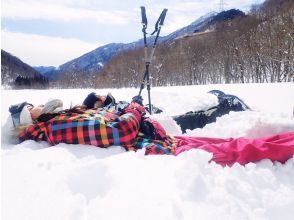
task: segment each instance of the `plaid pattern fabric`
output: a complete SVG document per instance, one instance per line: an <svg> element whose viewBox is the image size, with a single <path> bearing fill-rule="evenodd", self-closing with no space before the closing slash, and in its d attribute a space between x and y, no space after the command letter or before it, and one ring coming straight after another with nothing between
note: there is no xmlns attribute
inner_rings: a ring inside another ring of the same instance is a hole
<svg viewBox="0 0 294 220"><path fill-rule="evenodd" d="M134 115L126 113L120 116L113 115L114 120L105 122L111 117L108 116L106 120L101 114L89 113L79 114L73 113L69 115L67 114L62 114L46 122L42 122L30 127L24 132L19 135L20 142L31 138L32 139L37 141L42 140L48 141L51 145L55 145L59 143L78 144L87 144L102 147L107 147L113 145L120 145L125 146L135 144L137 134L139 129L139 124Z"/></svg>
<svg viewBox="0 0 294 220"><path fill-rule="evenodd" d="M99 147L107 147L113 145L118 145L123 146L127 151L142 149L146 149L145 154L147 155L164 154L173 154L176 144L176 139L168 135L162 140L158 140L148 139L143 133L139 132L139 123L135 116L131 113L127 113L120 116L117 112L104 111L97 113L96 110L89 110L84 113L72 113L68 112L59 115L46 122L41 122L28 128L27 130L19 135L20 141L30 140L34 140L38 141L43 140L48 142L52 145L55 145L59 143L78 144L87 144Z"/></svg>
<svg viewBox="0 0 294 220"><path fill-rule="evenodd" d="M146 138L143 133L139 132L137 136L136 141L133 146L125 146L126 150L136 150L145 148L145 155L150 155L167 154L169 155L174 153L174 150L177 144L177 143L176 139L171 136L167 135L165 139L163 140L155 140Z"/></svg>

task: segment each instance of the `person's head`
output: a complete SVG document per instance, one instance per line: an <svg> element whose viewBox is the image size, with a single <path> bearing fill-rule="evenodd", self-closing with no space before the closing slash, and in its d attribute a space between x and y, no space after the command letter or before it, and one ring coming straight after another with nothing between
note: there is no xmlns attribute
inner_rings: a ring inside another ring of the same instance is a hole
<svg viewBox="0 0 294 220"><path fill-rule="evenodd" d="M115 103L115 100L113 96L109 93L105 96L106 95L99 95L94 92L92 92L87 96L83 102L83 105L86 106L87 109L97 108L101 108L106 106L112 103Z"/></svg>
<svg viewBox="0 0 294 220"><path fill-rule="evenodd" d="M91 93L87 96L83 102L83 105L86 106L87 109L95 108L99 108L103 107L105 99L106 99L105 96L103 96L99 95L94 92Z"/></svg>
<svg viewBox="0 0 294 220"><path fill-rule="evenodd" d="M61 100L57 99L54 99L49 101L44 105L34 106L31 104L26 102L18 103L20 104L11 105L9 109L10 114L1 130L2 136L2 140L3 138L7 141L13 143L18 143L14 141L17 140L18 135L22 132L27 128L31 126L35 123L37 118L42 114L47 113L53 113L58 112L62 110L63 104Z"/></svg>
<svg viewBox="0 0 294 220"><path fill-rule="evenodd" d="M22 103L11 105L9 109L10 114L7 119L5 124L4 125L1 130L2 135L2 139L5 139L8 143L12 143L16 144L18 139L18 135L28 127L34 124L31 114L30 110L34 107L33 106L32 104L26 102L22 102Z"/></svg>
<svg viewBox="0 0 294 220"><path fill-rule="evenodd" d="M26 102L24 102L10 106L9 110L11 115L10 116L14 127L21 125L33 124L36 119L38 118L41 113L41 112L44 107L42 106L36 106L36 107L31 104Z"/></svg>
<svg viewBox="0 0 294 220"><path fill-rule="evenodd" d="M29 103L25 102L10 106L9 110L11 114L11 117L14 127L16 127L19 125L23 125L32 124L37 121L38 117L42 114L49 113L54 113L62 110L63 104L62 100L57 99L53 99L48 101L45 105L41 105L35 106Z"/></svg>

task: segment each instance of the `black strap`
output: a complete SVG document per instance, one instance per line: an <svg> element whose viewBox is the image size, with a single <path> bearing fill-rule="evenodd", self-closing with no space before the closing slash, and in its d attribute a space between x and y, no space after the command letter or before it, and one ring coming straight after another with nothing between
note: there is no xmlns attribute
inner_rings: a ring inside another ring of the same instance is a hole
<svg viewBox="0 0 294 220"><path fill-rule="evenodd" d="M168 9L164 9L160 15L155 25L155 29L153 33L151 35L155 34L159 29L159 26L162 26L164 22L166 15Z"/></svg>
<svg viewBox="0 0 294 220"><path fill-rule="evenodd" d="M12 105L9 107L9 111L11 114L20 113L22 110L24 106L29 105L33 107L33 105L27 102L23 102L18 104Z"/></svg>

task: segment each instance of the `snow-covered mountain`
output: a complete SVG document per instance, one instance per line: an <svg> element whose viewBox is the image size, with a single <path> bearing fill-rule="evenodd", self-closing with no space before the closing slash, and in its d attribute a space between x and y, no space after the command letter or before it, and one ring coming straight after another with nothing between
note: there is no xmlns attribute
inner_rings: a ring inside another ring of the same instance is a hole
<svg viewBox="0 0 294 220"><path fill-rule="evenodd" d="M120 43L112 43L100 47L90 52L85 54L80 57L70 61L64 64L59 67L59 72L61 73L65 72L80 71L86 70L90 72L93 71L99 71L108 60L116 54L120 52L121 50L126 49L126 44Z"/></svg>
<svg viewBox="0 0 294 220"><path fill-rule="evenodd" d="M99 71L112 57L121 52L125 50L134 49L134 48L143 47L143 39L126 44L120 43L113 43L102 46L73 60L70 61L60 66L58 70L55 71L59 74L64 74L73 72L86 73L90 73L94 71ZM200 17L189 25L178 30L168 35L163 37L159 37L158 42L159 43L167 42L172 41L181 36L185 36L185 35L193 33L198 30L205 27L217 14L216 12L212 12ZM146 38L148 43L153 43L154 36ZM47 74L44 71L43 74Z"/></svg>
<svg viewBox="0 0 294 220"><path fill-rule="evenodd" d="M34 69L41 73L43 75L47 77L53 79L51 78L55 78L55 74L54 74L57 70L57 68L53 66L36 66L38 67L34 67Z"/></svg>
<svg viewBox="0 0 294 220"><path fill-rule="evenodd" d="M177 38L191 34L206 27L213 19L217 14L216 12L211 12L207 14L203 16L202 16L193 22L189 25L178 30L164 37L162 37L162 41L171 41Z"/></svg>

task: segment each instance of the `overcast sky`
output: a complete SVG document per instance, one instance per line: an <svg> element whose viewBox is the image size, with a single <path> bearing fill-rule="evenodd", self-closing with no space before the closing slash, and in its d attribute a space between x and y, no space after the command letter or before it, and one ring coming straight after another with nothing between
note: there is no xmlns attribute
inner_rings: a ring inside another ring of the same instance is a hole
<svg viewBox="0 0 294 220"><path fill-rule="evenodd" d="M162 27L161 37L174 31L191 23L201 16L209 12L219 10L219 4L220 0L151 0L147 1L131 0L38 0L2 0L1 23L1 48L11 53L30 65L35 66L58 66L70 60L78 57L102 45L110 43L128 43L142 38L140 6L145 5L148 21L149 33L154 28L154 24L162 10L167 7L168 11L164 27ZM265 0L224 0L224 10L235 8L248 12L252 4L260 4Z"/></svg>

